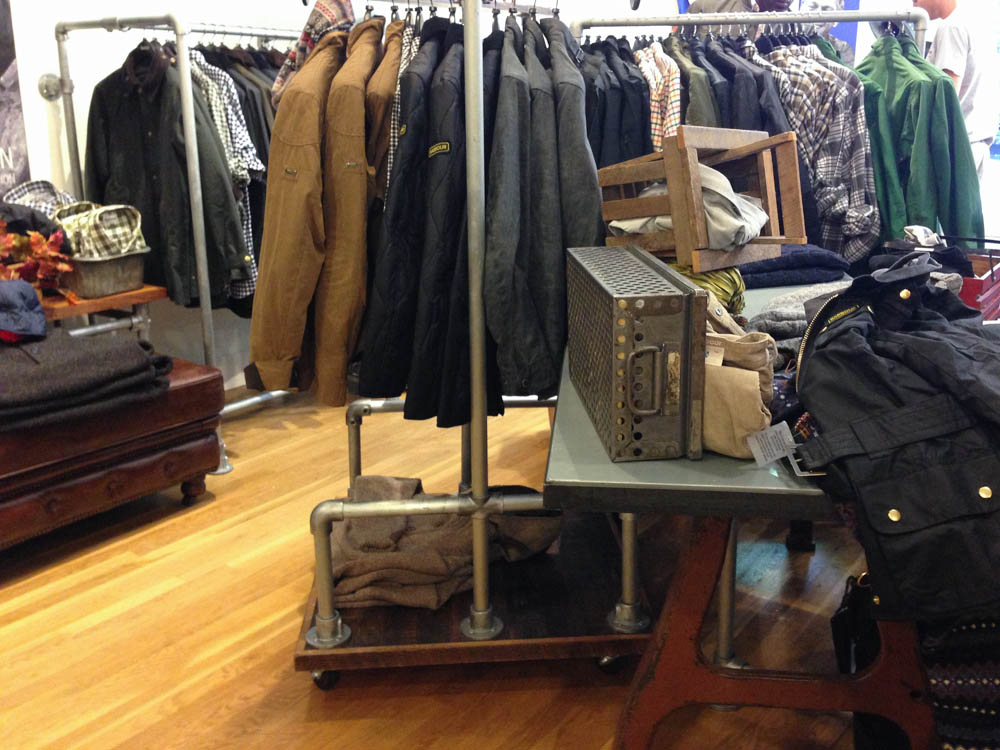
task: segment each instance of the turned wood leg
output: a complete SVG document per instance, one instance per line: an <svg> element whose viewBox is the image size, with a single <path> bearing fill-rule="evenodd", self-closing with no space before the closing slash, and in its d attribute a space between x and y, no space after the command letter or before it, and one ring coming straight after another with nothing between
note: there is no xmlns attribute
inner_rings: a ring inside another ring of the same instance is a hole
<svg viewBox="0 0 1000 750"><path fill-rule="evenodd" d="M694 520L659 619L638 668L616 732L615 747L621 750L646 750L652 741L657 726L669 713L688 704L723 704L824 711L860 711L877 714L893 721L908 734L913 750L924 750L934 746L934 721L926 680L920 665L916 629L911 623L879 622L882 648L874 664L857 675L815 675L765 670L742 670L709 665L700 654L700 633L724 560L730 524L727 520L712 518Z"/></svg>
<svg viewBox="0 0 1000 750"><path fill-rule="evenodd" d="M181 484L181 490L183 494L182 504L187 507L192 505L198 497L206 492L205 474L186 481Z"/></svg>

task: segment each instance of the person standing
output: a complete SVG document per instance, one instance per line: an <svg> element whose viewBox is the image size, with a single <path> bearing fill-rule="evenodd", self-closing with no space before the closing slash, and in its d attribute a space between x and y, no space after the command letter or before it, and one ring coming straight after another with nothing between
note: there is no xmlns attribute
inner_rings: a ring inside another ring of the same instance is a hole
<svg viewBox="0 0 1000 750"><path fill-rule="evenodd" d="M951 77L955 84L980 180L983 176L985 164L1000 121L1000 91L996 83L997 66L1000 61L997 51L998 42L993 16L987 12L985 3L967 7L970 0L919 0L914 0L914 5L927 11L931 19L941 19L928 55L928 60Z"/></svg>
<svg viewBox="0 0 1000 750"><path fill-rule="evenodd" d="M842 39L832 35L832 29L838 24L833 21L821 24L815 24L815 33L830 42L839 55L845 66L853 68L855 61L855 55L853 47ZM799 0L799 10L803 12L828 12L844 10L844 0Z"/></svg>

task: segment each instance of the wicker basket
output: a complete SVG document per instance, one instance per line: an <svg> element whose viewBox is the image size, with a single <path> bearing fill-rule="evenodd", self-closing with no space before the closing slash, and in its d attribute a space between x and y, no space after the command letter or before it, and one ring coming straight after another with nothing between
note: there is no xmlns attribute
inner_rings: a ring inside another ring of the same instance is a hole
<svg viewBox="0 0 1000 750"><path fill-rule="evenodd" d="M147 246L117 257L97 259L73 257L74 271L63 274L60 284L82 298L89 299L99 298L137 289L143 287L143 276L145 257L150 251Z"/></svg>

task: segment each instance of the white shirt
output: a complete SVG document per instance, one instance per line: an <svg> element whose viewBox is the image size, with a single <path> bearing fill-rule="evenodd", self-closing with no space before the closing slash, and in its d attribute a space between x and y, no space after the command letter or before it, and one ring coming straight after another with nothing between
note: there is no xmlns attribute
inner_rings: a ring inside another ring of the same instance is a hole
<svg viewBox="0 0 1000 750"><path fill-rule="evenodd" d="M928 56L929 61L938 67L957 75L959 98L969 137L972 143L993 139L1000 124L1000 90L997 86L998 53L993 20L974 0L962 0L962 4L946 18L941 20ZM973 10L965 10L965 3L973 2Z"/></svg>

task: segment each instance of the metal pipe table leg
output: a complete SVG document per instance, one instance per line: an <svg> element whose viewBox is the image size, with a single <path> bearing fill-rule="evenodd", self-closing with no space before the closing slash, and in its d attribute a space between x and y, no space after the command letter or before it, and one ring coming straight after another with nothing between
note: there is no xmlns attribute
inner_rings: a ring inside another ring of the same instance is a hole
<svg viewBox="0 0 1000 750"><path fill-rule="evenodd" d="M317 610L314 626L307 632L306 639L307 643L316 648L332 648L340 645L350 638L351 630L343 621L339 612L333 605L333 594L334 586L332 568L332 547L330 537L333 522L325 517L327 510L337 507L328 501L317 506L313 512L310 524L314 540L316 571Z"/></svg>
<svg viewBox="0 0 1000 750"><path fill-rule="evenodd" d="M150 342L151 317L149 303L140 303L133 306L134 314L141 322L136 326L138 337L141 341Z"/></svg>
<svg viewBox="0 0 1000 750"><path fill-rule="evenodd" d="M608 623L614 631L626 633L636 633L645 631L650 626L650 617L644 612L638 596L637 513L623 513L619 515L621 520L622 586L622 597L608 617Z"/></svg>
<svg viewBox="0 0 1000 750"><path fill-rule="evenodd" d="M718 618L718 641L714 658L714 662L719 665L739 666L731 664L735 658L733 647L733 628L735 601L735 578L737 547L737 541L739 529L739 519L733 519L731 523L725 558L718 584L719 597Z"/></svg>
<svg viewBox="0 0 1000 750"><path fill-rule="evenodd" d="M503 622L493 614L489 596L488 517L484 510L479 510L472 517L474 588L474 601L470 608L470 616L461 621L460 628L464 636L472 640L492 640L503 630Z"/></svg>

